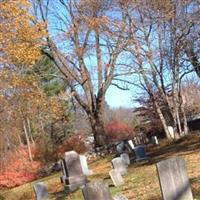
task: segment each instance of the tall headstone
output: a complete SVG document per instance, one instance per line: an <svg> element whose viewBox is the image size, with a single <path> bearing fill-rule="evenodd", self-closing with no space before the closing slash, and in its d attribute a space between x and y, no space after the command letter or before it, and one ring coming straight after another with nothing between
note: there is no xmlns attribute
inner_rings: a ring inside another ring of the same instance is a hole
<svg viewBox="0 0 200 200"><path fill-rule="evenodd" d="M145 146L143 145L140 145L136 146L134 150L135 152L136 158L136 162L144 160L148 160L149 158L146 154Z"/></svg>
<svg viewBox="0 0 200 200"><path fill-rule="evenodd" d="M112 164L113 168L119 171L121 175L125 175L127 172L127 166L123 161L121 157L116 157L118 158L114 158L112 161Z"/></svg>
<svg viewBox="0 0 200 200"><path fill-rule="evenodd" d="M134 150L135 146L132 140L128 140L128 144L131 149Z"/></svg>
<svg viewBox="0 0 200 200"><path fill-rule="evenodd" d="M39 200L47 200L48 198L48 191L46 185L42 182L40 182L33 185L33 187L36 195L36 199Z"/></svg>
<svg viewBox="0 0 200 200"><path fill-rule="evenodd" d="M109 174L113 182L114 186L117 186L115 187L120 186L124 184L124 181L119 171L115 169L111 169L113 170L110 170Z"/></svg>
<svg viewBox="0 0 200 200"><path fill-rule="evenodd" d="M83 189L82 188L83 197L84 195L84 200L113 200L110 192L108 186L105 185L103 181L96 181L88 183L87 183Z"/></svg>
<svg viewBox="0 0 200 200"><path fill-rule="evenodd" d="M80 158L78 154L74 151L68 151L70 152L66 152L64 156L64 165L66 176L65 182L65 186L68 192L71 192L75 190L86 183L87 181L86 177L83 172L80 161Z"/></svg>
<svg viewBox="0 0 200 200"><path fill-rule="evenodd" d="M158 139L157 136L152 136L152 140L153 144L158 145L159 145Z"/></svg>
<svg viewBox="0 0 200 200"><path fill-rule="evenodd" d="M128 165L130 165L130 159L128 154L126 153L121 154L120 156L125 164Z"/></svg>
<svg viewBox="0 0 200 200"><path fill-rule="evenodd" d="M180 158L170 158L172 159L165 160L158 163L157 164L157 171L158 173L161 190L162 192L163 200L193 200L193 197L190 185L189 179L187 174L186 167L184 159Z"/></svg>
<svg viewBox="0 0 200 200"><path fill-rule="evenodd" d="M93 173L93 171L88 168L87 159L85 155L80 155L80 159L81 165L83 172L86 176L92 175Z"/></svg>

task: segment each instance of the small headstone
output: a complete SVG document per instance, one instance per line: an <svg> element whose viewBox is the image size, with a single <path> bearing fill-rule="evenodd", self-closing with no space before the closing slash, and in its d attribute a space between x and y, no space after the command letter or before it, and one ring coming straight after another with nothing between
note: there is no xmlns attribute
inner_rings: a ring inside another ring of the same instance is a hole
<svg viewBox="0 0 200 200"><path fill-rule="evenodd" d="M86 184L84 188L83 187L82 191L84 197L84 200L113 200L110 192L108 186L105 185L103 181L94 181L96 182L91 182Z"/></svg>
<svg viewBox="0 0 200 200"><path fill-rule="evenodd" d="M128 154L126 153L121 154L120 156L125 164L128 165L130 165L130 159Z"/></svg>
<svg viewBox="0 0 200 200"><path fill-rule="evenodd" d="M113 182L114 186L117 186L115 187L120 186L124 184L124 181L119 171L115 169L111 169L113 170L110 170L109 174Z"/></svg>
<svg viewBox="0 0 200 200"><path fill-rule="evenodd" d="M140 145L136 146L134 150L135 152L136 158L136 162L144 160L148 160L149 158L146 154L145 146L143 145Z"/></svg>
<svg viewBox="0 0 200 200"><path fill-rule="evenodd" d="M131 149L134 150L135 146L132 140L128 140L128 144Z"/></svg>
<svg viewBox="0 0 200 200"><path fill-rule="evenodd" d="M121 142L117 144L116 149L118 153L119 154L123 153L125 150L125 145L124 141L121 141Z"/></svg>
<svg viewBox="0 0 200 200"><path fill-rule="evenodd" d="M118 158L114 158L112 161L112 164L113 168L119 171L121 175L125 175L127 172L127 166L123 161L121 157L116 157Z"/></svg>
<svg viewBox="0 0 200 200"><path fill-rule="evenodd" d="M113 199L116 200L127 200L129 199L125 196L121 194L117 194L119 195L115 195Z"/></svg>
<svg viewBox="0 0 200 200"><path fill-rule="evenodd" d="M173 140L175 137L175 135L174 130L172 126L168 126L168 130L171 137Z"/></svg>
<svg viewBox="0 0 200 200"><path fill-rule="evenodd" d="M80 155L80 159L81 165L83 172L86 176L92 175L93 173L93 171L88 168L87 159L85 155Z"/></svg>
<svg viewBox="0 0 200 200"><path fill-rule="evenodd" d="M159 145L158 139L157 136L152 136L152 138L153 144L158 145Z"/></svg>
<svg viewBox="0 0 200 200"><path fill-rule="evenodd" d="M48 198L48 191L46 185L42 182L40 182L33 185L33 187L36 195L36 199L39 200L47 200Z"/></svg>
<svg viewBox="0 0 200 200"><path fill-rule="evenodd" d="M193 197L190 185L189 179L187 174L186 167L184 159L180 158L173 158L171 159L165 160L158 163L157 164L157 170L159 178L161 190L162 192L163 200L193 200Z"/></svg>
<svg viewBox="0 0 200 200"><path fill-rule="evenodd" d="M72 192L79 188L80 186L84 185L87 181L86 177L84 174L82 169L79 155L74 151L68 151L70 152L66 152L64 158L64 162L65 174L66 178L64 183L65 183L66 190L69 192Z"/></svg>

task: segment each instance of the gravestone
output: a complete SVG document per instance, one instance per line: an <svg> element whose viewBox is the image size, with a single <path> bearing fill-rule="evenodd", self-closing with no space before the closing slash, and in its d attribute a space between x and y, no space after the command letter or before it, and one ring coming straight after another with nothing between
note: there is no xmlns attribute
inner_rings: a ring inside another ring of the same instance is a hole
<svg viewBox="0 0 200 200"><path fill-rule="evenodd" d="M152 138L153 144L158 145L159 145L159 143L157 137L158 136L152 136Z"/></svg>
<svg viewBox="0 0 200 200"><path fill-rule="evenodd" d="M39 200L47 200L48 198L48 191L46 185L42 182L40 182L33 185L33 187L36 195L36 199Z"/></svg>
<svg viewBox="0 0 200 200"><path fill-rule="evenodd" d="M170 158L172 159L165 160L158 163L157 164L157 171L158 173L161 190L162 192L163 200L193 200L189 179L187 174L186 167L184 159L180 158Z"/></svg>
<svg viewBox="0 0 200 200"><path fill-rule="evenodd" d="M121 157L116 157L118 158L114 158L112 161L112 164L113 168L119 171L121 175L125 175L127 172L127 166L123 161Z"/></svg>
<svg viewBox="0 0 200 200"><path fill-rule="evenodd" d="M117 144L116 148L117 152L119 155L125 151L125 143L126 142L122 141L121 142Z"/></svg>
<svg viewBox="0 0 200 200"><path fill-rule="evenodd" d="M80 159L82 170L84 174L84 175L88 176L93 174L93 171L88 168L87 159L85 155L80 155Z"/></svg>
<svg viewBox="0 0 200 200"><path fill-rule="evenodd" d="M61 159L60 162L62 172L62 176L60 177L61 183L65 183L66 177L67 177L66 172L65 162L64 159Z"/></svg>
<svg viewBox="0 0 200 200"><path fill-rule="evenodd" d="M144 160L149 160L149 158L146 154L145 146L143 145L140 145L136 146L134 150L135 152L136 158L136 162Z"/></svg>
<svg viewBox="0 0 200 200"><path fill-rule="evenodd" d="M115 195L113 199L116 200L127 200L129 199L125 196L121 194L117 194L119 195Z"/></svg>
<svg viewBox="0 0 200 200"><path fill-rule="evenodd" d="M124 181L119 171L115 169L111 169L113 170L110 170L109 174L113 182L114 186L117 186L115 187L120 186L124 184Z"/></svg>
<svg viewBox="0 0 200 200"><path fill-rule="evenodd" d="M134 150L135 146L132 140L128 140L128 144L131 149Z"/></svg>
<svg viewBox="0 0 200 200"><path fill-rule="evenodd" d="M83 172L80 161L80 158L78 154L74 151L68 151L70 152L66 152L64 156L64 167L66 175L65 182L64 182L66 189L68 192L72 192L79 188L80 186L84 185L87 181L86 177Z"/></svg>
<svg viewBox="0 0 200 200"><path fill-rule="evenodd" d="M168 130L171 137L173 140L175 137L175 135L174 130L172 126L168 126Z"/></svg>
<svg viewBox="0 0 200 200"><path fill-rule="evenodd" d="M128 154L126 153L121 154L120 156L125 164L128 165L130 165L130 159Z"/></svg>
<svg viewBox="0 0 200 200"><path fill-rule="evenodd" d="M92 182L86 184L85 186L82 190L83 196L84 196L84 200L113 200L110 192L108 186L105 185L104 182L99 180L100 181L96 181Z"/></svg>

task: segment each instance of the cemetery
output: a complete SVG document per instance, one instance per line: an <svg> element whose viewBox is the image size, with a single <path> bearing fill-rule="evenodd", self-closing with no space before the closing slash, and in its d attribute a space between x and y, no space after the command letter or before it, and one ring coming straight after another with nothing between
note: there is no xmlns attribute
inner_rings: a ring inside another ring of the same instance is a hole
<svg viewBox="0 0 200 200"><path fill-rule="evenodd" d="M112 154L88 162L83 155L79 155L73 151L68 152L63 155L63 160L61 160L61 171L49 176L31 183L26 184L2 193L1 196L6 196L6 199L32 199L43 200L47 199L80 200L127 200L125 199L134 200L140 199L143 200L155 200L159 199L168 200L189 200L200 199L200 170L199 166L200 154L200 146L198 141L200 140L200 134L195 135L169 143L165 140L160 142L159 146L154 144L147 146L148 160L136 161L138 157L136 157L134 162L127 153L123 153L124 160L120 157L114 158Z"/></svg>
<svg viewBox="0 0 200 200"><path fill-rule="evenodd" d="M200 200L200 11L200 0L0 0L0 200Z"/></svg>

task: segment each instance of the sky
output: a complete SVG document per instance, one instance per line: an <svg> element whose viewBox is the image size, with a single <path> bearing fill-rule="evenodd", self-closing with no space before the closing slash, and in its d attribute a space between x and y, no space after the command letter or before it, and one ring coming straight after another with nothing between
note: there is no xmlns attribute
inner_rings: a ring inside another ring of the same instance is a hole
<svg viewBox="0 0 200 200"><path fill-rule="evenodd" d="M113 86L110 86L106 94L106 101L110 107L114 108L121 107L131 108L134 107L134 104L132 100L133 98L133 91L131 90L126 91L122 90L119 89Z"/></svg>

